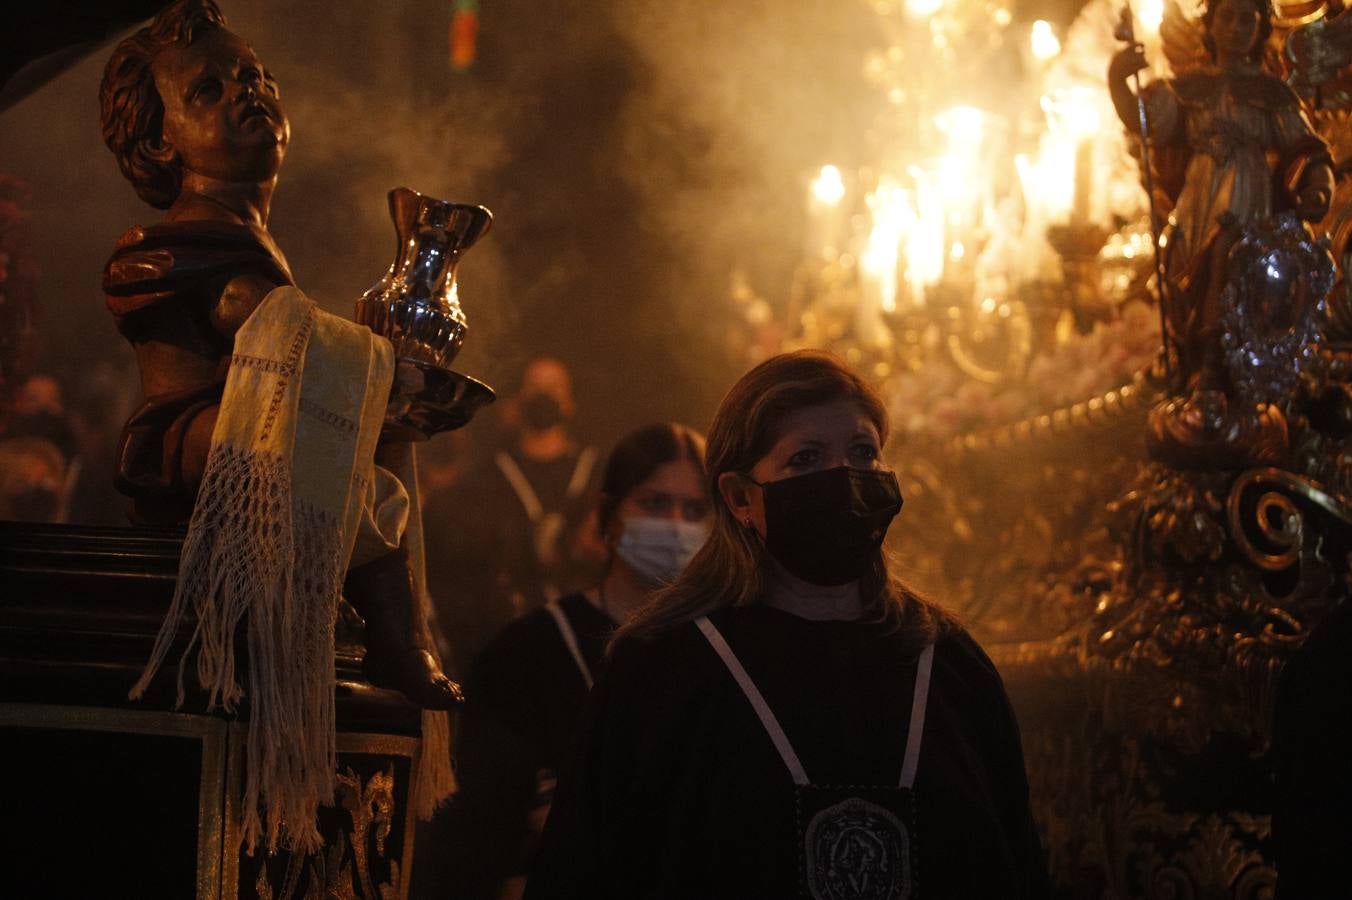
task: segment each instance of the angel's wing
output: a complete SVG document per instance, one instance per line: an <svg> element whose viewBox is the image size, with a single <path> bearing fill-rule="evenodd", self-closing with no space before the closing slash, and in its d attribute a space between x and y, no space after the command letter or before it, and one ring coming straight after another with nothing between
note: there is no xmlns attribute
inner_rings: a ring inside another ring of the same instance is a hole
<svg viewBox="0 0 1352 900"><path fill-rule="evenodd" d="M1182 8L1177 0L1166 0L1160 32L1163 52L1175 78L1204 65L1210 60L1203 41L1204 29L1200 18L1191 16Z"/></svg>

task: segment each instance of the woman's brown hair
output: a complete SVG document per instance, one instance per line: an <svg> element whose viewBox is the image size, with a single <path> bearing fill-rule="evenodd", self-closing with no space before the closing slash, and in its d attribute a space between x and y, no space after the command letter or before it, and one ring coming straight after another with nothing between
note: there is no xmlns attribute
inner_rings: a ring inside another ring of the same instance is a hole
<svg viewBox="0 0 1352 900"><path fill-rule="evenodd" d="M705 474L704 466L705 440L698 432L680 423L671 422L644 426L630 433L620 440L610 452L603 475L598 513L598 525L602 538L610 536L618 508L631 492L652 477L662 465L688 459L702 478Z"/></svg>
<svg viewBox="0 0 1352 900"><path fill-rule="evenodd" d="M616 633L615 641L650 637L724 606L747 606L758 602L763 590L764 544L757 533L738 522L721 498L717 480L724 472L747 473L777 442L786 417L803 408L844 400L858 403L877 429L881 442L886 443L889 422L885 406L876 391L837 358L825 352L806 350L774 356L747 372L723 398L708 434L705 471L709 493L716 501L711 536L674 583L657 594L652 602ZM891 573L882 549L859 584L866 615L907 633L916 652L952 626L954 620L940 608L916 594Z"/></svg>

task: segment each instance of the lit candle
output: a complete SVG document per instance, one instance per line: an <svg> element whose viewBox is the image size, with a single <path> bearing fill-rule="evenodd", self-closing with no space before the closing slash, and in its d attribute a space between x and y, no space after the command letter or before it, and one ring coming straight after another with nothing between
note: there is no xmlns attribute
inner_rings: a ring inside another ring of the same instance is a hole
<svg viewBox="0 0 1352 900"><path fill-rule="evenodd" d="M875 191L868 196L867 203L871 214L872 226L860 260L860 271L864 292L864 306L874 306L882 312L894 312L897 307L898 269L900 252L914 223L914 215L905 191L890 178L884 178Z"/></svg>
<svg viewBox="0 0 1352 900"><path fill-rule="evenodd" d="M915 180L914 221L909 230L905 247L906 267L906 280L917 305L924 305L926 288L939 282L944 272L947 227L945 201L940 189L924 171L914 167L909 172Z"/></svg>
<svg viewBox="0 0 1352 900"><path fill-rule="evenodd" d="M1078 224L1083 224L1089 219L1093 176L1093 138L1086 136L1081 139L1076 147L1074 175L1074 192L1071 213L1071 221Z"/></svg>
<svg viewBox="0 0 1352 900"><path fill-rule="evenodd" d="M1039 62L1047 62L1060 54L1062 46L1050 23L1044 20L1038 20L1033 23L1030 35L1030 48L1033 55Z"/></svg>
<svg viewBox="0 0 1352 900"><path fill-rule="evenodd" d="M1094 141L1099 130L1100 118L1097 94L1084 88L1073 88L1056 92L1042 99L1042 106L1047 116L1048 130L1044 136L1041 150L1047 169L1043 174L1046 179L1059 181L1059 190L1054 191L1059 200L1049 211L1050 223L1063 222L1067 214L1075 222L1090 221L1095 214ZM1044 189L1054 186L1044 183Z"/></svg>
<svg viewBox="0 0 1352 900"><path fill-rule="evenodd" d="M1141 0L1136 7L1136 15L1146 38L1158 38L1165 10L1164 0Z"/></svg>
<svg viewBox="0 0 1352 900"><path fill-rule="evenodd" d="M808 202L809 231L807 253L815 257L834 258L840 254L841 204L846 192L841 171L835 165L824 165L810 186Z"/></svg>

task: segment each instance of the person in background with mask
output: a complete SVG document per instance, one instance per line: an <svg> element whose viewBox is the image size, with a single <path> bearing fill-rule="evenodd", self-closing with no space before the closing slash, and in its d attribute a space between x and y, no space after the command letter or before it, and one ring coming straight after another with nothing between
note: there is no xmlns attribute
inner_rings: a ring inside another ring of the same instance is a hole
<svg viewBox="0 0 1352 900"><path fill-rule="evenodd" d="M705 467L716 510L711 536L681 574L613 638L609 661L584 711L576 760L564 770L526 896L542 898L1002 898L1048 897L1050 885L1030 810L1019 733L998 672L972 638L942 609L910 592L891 575L882 548L885 531L902 505L896 478L882 461L888 416L876 392L834 357L813 350L773 357L747 373L725 397L710 429Z"/></svg>
<svg viewBox="0 0 1352 900"><path fill-rule="evenodd" d="M0 427L0 518L52 523L67 521L69 500L73 485L79 480L81 465L76 438L65 409L60 382L52 375L37 373L22 379L13 390L8 417Z"/></svg>
<svg viewBox="0 0 1352 900"><path fill-rule="evenodd" d="M42 438L24 436L20 437L0 437L0 519L39 523L55 523L63 521L66 502L67 460L56 445Z"/></svg>
<svg viewBox="0 0 1352 900"><path fill-rule="evenodd" d="M451 668L463 676L482 646L511 622L585 582L591 573L578 551L597 472L597 450L576 440L568 427L576 409L570 372L558 359L540 356L525 366L519 390L506 410L515 427L511 442L463 479L463 485L429 500L424 523L429 545L427 580L444 638L451 652Z"/></svg>
<svg viewBox="0 0 1352 900"><path fill-rule="evenodd" d="M4 437L19 437L36 438L49 442L59 450L68 465L76 463L78 451L76 435L68 419L60 383L54 376L39 373L30 375L21 381L14 390L9 418L0 430Z"/></svg>
<svg viewBox="0 0 1352 900"><path fill-rule="evenodd" d="M600 582L587 590L566 595L517 621L483 650L470 672L456 736L456 763L461 790L448 809L440 848L420 855L440 859L446 870L444 885L433 889L431 872L413 882L415 895L463 898L520 897L536 839L547 816L557 769L569 752L577 718L602 662L604 646L615 628L639 610L657 589L673 582L707 537L712 510L704 483L704 438L683 424L652 424L628 434L613 448L604 471L596 517L609 559Z"/></svg>

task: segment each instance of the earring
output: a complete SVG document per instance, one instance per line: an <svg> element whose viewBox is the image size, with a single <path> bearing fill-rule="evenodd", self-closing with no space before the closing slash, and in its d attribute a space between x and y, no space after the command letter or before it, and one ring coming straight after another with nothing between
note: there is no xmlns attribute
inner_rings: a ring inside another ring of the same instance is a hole
<svg viewBox="0 0 1352 900"><path fill-rule="evenodd" d="M750 528L752 525L752 520L749 516L743 520L742 524L747 528Z"/></svg>

